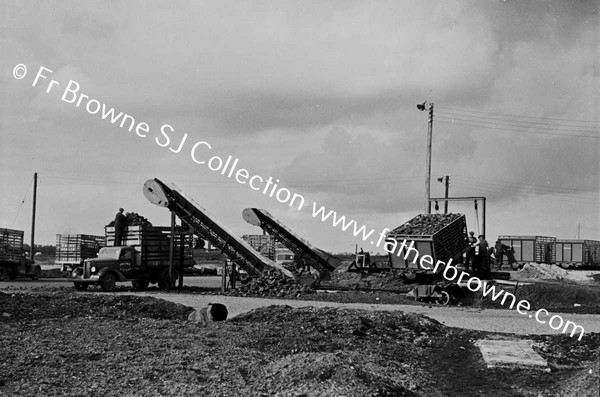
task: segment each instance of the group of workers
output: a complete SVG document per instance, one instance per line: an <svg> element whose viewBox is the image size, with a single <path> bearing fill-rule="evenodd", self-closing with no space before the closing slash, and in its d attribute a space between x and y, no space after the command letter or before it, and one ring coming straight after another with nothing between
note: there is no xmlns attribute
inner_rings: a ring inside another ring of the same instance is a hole
<svg viewBox="0 0 600 397"><path fill-rule="evenodd" d="M469 234L469 249L466 255L465 270L469 271L469 266L471 263L472 271L476 274L488 274L491 270L491 265L492 261L491 254L494 253L494 260L497 270L501 269L503 262L503 254L510 254L512 248L503 244L498 240L493 248L489 247L488 243L485 239L484 235L479 235L476 239L472 230ZM509 255L509 265L511 261Z"/></svg>
<svg viewBox="0 0 600 397"><path fill-rule="evenodd" d="M480 235L476 238L472 230L469 234L469 249L466 255L465 268L468 272L470 265L474 274L481 274L489 272L490 269L489 264L489 257L488 253L489 249L489 245L485 239L484 235Z"/></svg>

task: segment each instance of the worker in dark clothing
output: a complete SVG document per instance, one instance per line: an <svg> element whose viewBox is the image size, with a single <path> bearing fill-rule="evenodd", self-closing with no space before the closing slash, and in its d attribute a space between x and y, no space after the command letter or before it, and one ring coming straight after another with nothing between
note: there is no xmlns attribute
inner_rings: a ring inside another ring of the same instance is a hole
<svg viewBox="0 0 600 397"><path fill-rule="evenodd" d="M115 239L114 246L122 246L122 238L125 231L127 227L127 217L123 214L124 210L123 208L119 208L119 212L116 214L114 223L115 231Z"/></svg>
<svg viewBox="0 0 600 397"><path fill-rule="evenodd" d="M488 258L488 250L489 246L483 235L479 235L478 241L475 245L474 250L475 250L474 255L473 269L475 274L481 274L488 273L489 271L487 260Z"/></svg>
<svg viewBox="0 0 600 397"><path fill-rule="evenodd" d="M501 243L498 239L495 244L494 250L495 262L497 270L501 269L503 263L504 247L508 248Z"/></svg>
<svg viewBox="0 0 600 397"><path fill-rule="evenodd" d="M468 252L466 254L465 266L465 270L468 271L469 269L469 264L473 264L474 260L475 246L478 241L476 237L475 239L474 232L471 231L468 238L469 248Z"/></svg>

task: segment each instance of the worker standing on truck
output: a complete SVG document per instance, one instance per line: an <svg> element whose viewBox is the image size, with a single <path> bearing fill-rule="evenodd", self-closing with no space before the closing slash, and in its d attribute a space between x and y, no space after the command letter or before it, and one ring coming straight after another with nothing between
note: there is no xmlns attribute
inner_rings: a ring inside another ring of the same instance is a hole
<svg viewBox="0 0 600 397"><path fill-rule="evenodd" d="M114 246L122 246L122 238L126 228L127 228L127 217L123 214L124 210L123 208L119 208L119 212L116 214L114 223L115 231L115 239Z"/></svg>

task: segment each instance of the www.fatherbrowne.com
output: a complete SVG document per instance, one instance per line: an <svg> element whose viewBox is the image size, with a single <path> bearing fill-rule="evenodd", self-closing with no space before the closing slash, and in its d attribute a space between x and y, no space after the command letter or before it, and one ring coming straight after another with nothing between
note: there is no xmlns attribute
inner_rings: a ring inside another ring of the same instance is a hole
<svg viewBox="0 0 600 397"><path fill-rule="evenodd" d="M322 205L319 209L314 202L312 216L324 222L331 220L333 227L339 227L344 231L351 230L354 236L362 238L362 240L380 248L382 243L385 251L400 258L403 254L403 259L408 261L412 257L412 263L417 265L422 269L436 273L441 272L445 279L459 283L466 283L467 288L474 293L481 290L483 297L490 297L493 302L500 299L500 304L504 306L509 302L509 309L515 308L519 314L533 318L540 324L547 324L552 329L566 334L570 330L571 338L579 332L578 340L581 340L585 332L583 327L570 321L565 322L561 316L555 314L546 321L550 314L546 309L539 309L533 314L528 314L531 307L529 301L525 300L518 301L515 295L500 289L496 291L496 286L488 283L463 271L452 265L452 258L445 262L438 260L434 265L434 259L429 255L419 255L418 251L414 246L414 241L385 240L386 235L392 230L385 228L378 234L377 241L369 239L376 231L367 229L365 225L359 226L355 220L347 220L345 216L340 216L333 210L327 211Z"/></svg>

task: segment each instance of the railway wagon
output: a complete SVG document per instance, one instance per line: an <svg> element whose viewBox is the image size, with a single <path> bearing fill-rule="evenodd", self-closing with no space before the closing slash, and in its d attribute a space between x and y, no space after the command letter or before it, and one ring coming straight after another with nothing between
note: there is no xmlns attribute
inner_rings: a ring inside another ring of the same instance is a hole
<svg viewBox="0 0 600 397"><path fill-rule="evenodd" d="M581 267L590 268L600 268L600 241L592 240L566 240L563 239L554 241L555 246L556 258L555 263L564 268L569 268L573 267L577 268Z"/></svg>
<svg viewBox="0 0 600 397"><path fill-rule="evenodd" d="M555 245L556 237L538 236L499 235L498 239L502 244L513 247L514 251L515 260L520 263L527 263L531 262L551 264L555 263L556 258Z"/></svg>

